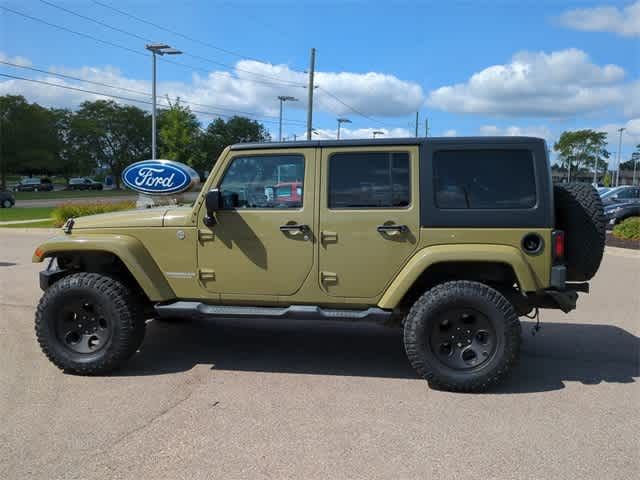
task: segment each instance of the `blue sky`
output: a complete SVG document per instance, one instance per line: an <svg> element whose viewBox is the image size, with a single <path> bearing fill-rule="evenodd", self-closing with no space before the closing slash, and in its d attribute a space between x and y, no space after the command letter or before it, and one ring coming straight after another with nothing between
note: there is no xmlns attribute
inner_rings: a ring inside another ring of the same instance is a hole
<svg viewBox="0 0 640 480"><path fill-rule="evenodd" d="M429 118L432 135L529 134L555 140L564 129L597 128L611 132L611 150L617 150L616 128L625 126L623 157L630 153L633 145L640 143L640 1L623 2L585 1L397 2L247 1L223 2L215 1L165 2L99 0L124 11L197 40L197 43L126 16L91 1L34 0L2 1L1 6L139 51L140 55L78 36L1 9L0 60L148 93L151 62L144 49L145 39L169 43L189 54L174 58L188 67L159 62L159 92L201 105L192 108L213 113L238 111L255 113L276 136L277 94L295 95L302 101L285 105L285 136L304 133L306 90L298 85L304 84L310 46L317 49L318 86L313 124L322 139L335 135L336 116L346 116L354 122L345 129L345 136L368 136L373 128L385 131L387 136L412 134L415 111L420 110L422 135L425 115ZM39 103L75 108L82 100L98 98L94 95L0 77L0 93L20 93ZM135 98L144 96L0 64L0 72ZM52 6L48 2L130 33L118 32ZM199 114L204 124L213 116ZM211 47L232 51L233 55Z"/></svg>

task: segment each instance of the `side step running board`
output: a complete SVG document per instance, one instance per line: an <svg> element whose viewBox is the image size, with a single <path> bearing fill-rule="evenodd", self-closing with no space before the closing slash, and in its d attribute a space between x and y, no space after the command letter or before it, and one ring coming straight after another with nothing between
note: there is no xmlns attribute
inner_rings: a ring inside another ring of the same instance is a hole
<svg viewBox="0 0 640 480"><path fill-rule="evenodd" d="M231 306L210 305L199 302L178 301L168 304L157 304L154 308L160 317L235 318L264 318L312 320L355 321L384 322L388 320L392 313L391 311L374 308L369 308L365 310L333 309L326 309L316 306L294 305L285 308L277 307L253 307Z"/></svg>

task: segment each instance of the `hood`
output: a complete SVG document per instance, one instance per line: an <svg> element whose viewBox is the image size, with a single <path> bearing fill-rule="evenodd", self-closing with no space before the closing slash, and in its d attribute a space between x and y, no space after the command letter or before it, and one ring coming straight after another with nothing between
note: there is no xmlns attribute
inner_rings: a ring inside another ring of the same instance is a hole
<svg viewBox="0 0 640 480"><path fill-rule="evenodd" d="M75 218L74 221L73 230L80 229L92 229L122 227L159 227L163 226L163 218L169 207L164 207L145 209L131 210L100 214Z"/></svg>

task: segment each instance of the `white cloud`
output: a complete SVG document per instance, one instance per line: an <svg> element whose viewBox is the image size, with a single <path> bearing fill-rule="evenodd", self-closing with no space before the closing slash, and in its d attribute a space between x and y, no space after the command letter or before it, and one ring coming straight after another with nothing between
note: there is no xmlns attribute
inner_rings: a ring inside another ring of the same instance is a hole
<svg viewBox="0 0 640 480"><path fill-rule="evenodd" d="M32 65L30 60L24 57L18 56L10 57L12 56L7 55L3 52L0 51L0 61L12 63L24 66L30 66Z"/></svg>
<svg viewBox="0 0 640 480"><path fill-rule="evenodd" d="M558 21L564 26L570 28L582 31L597 32L610 32L627 37L635 37L640 36L640 0L621 9L613 6L599 6L592 8L583 8L570 10L565 12L558 17Z"/></svg>
<svg viewBox="0 0 640 480"><path fill-rule="evenodd" d="M623 159L628 158L631 152L635 150L636 145L640 145L640 118L635 118L623 123L617 123L605 124L595 129L598 131L603 131L607 132L608 147L609 151L617 151L620 137L619 128L625 128L622 135L622 153Z"/></svg>
<svg viewBox="0 0 640 480"><path fill-rule="evenodd" d="M287 65L272 65L245 60L237 63L235 72L213 71L207 75L194 74L190 82L158 82L158 95L168 94L172 99L179 97L184 101L202 105L190 105L192 109L230 114L236 112L253 113L257 116L278 116L278 95L289 95L299 98L300 102L287 102L286 111L306 109L306 73L291 70ZM349 73L316 72L316 82L320 87L316 92L314 107L317 111L322 111L338 115L358 116L355 112L326 93L327 90L366 116L388 117L409 115L419 109L425 98L422 88L417 84L401 80L394 76L374 72L361 74ZM60 73L115 86L117 89L81 83L53 76L16 69L12 74L43 80L52 83L112 94L135 99L150 100L150 80L128 78L117 68L109 66L96 67L88 66L78 69L70 69L62 67L50 68L51 72ZM103 98L99 95L67 90L50 86L16 80L2 80L0 84L0 94L22 94L30 100L44 105L75 108L81 101ZM28 63L28 59L14 58L6 61L23 64ZM141 91L142 95L129 91L121 91L117 88ZM0 53L0 59L8 58ZM270 77L276 77L280 82Z"/></svg>
<svg viewBox="0 0 640 480"><path fill-rule="evenodd" d="M445 137L453 137L457 136L457 131L454 129L449 129L442 133L442 135Z"/></svg>
<svg viewBox="0 0 640 480"><path fill-rule="evenodd" d="M592 63L587 54L579 49L569 49L550 53L525 51L516 53L508 64L491 66L475 74L466 82L442 87L430 92L427 105L449 112L481 114L497 116L564 117L601 111L613 106L621 106L625 101L624 69L615 65L598 66Z"/></svg>
<svg viewBox="0 0 640 480"><path fill-rule="evenodd" d="M550 144L552 137L552 131L547 126L531 126L523 127L517 126L499 127L495 125L485 125L480 127L480 135L487 136L527 136L540 138L544 138Z"/></svg>
<svg viewBox="0 0 640 480"><path fill-rule="evenodd" d="M640 79L626 86L623 93L624 97L624 103L623 107L624 113L626 117L635 117L640 116Z"/></svg>

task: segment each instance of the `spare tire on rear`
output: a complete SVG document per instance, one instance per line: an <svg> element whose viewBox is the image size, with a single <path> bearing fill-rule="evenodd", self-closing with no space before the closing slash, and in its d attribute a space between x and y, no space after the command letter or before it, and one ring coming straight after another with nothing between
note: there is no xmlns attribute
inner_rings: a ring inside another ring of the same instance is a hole
<svg viewBox="0 0 640 480"><path fill-rule="evenodd" d="M594 276L600 265L604 252L606 225L603 210L603 204L596 190L590 184L580 183L554 185L555 220L556 228L565 231L565 255L567 263L567 281L588 281Z"/></svg>

